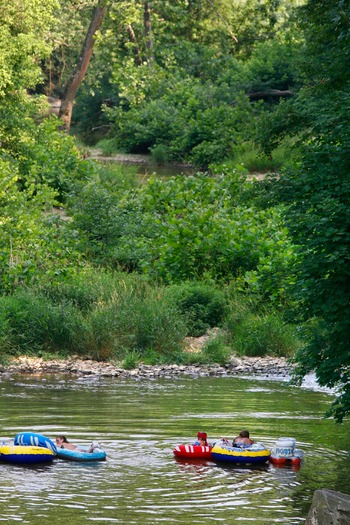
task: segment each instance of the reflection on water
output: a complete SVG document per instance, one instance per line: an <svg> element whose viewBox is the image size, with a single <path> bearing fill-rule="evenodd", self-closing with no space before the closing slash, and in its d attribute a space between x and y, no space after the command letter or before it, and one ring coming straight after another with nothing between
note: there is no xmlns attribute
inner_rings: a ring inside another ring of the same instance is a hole
<svg viewBox="0 0 350 525"><path fill-rule="evenodd" d="M39 432L53 438L58 434L66 434L72 442L83 445L95 439L103 444L108 454L107 462L84 464L55 459L54 464L28 468L0 463L3 490L0 505L0 521L8 522L81 525L91 522L150 525L164 522L168 524L251 523L258 525L282 524L294 525L303 523L315 489L323 487L350 493L349 467L350 423L338 426L322 417L331 399L327 393L294 388L282 382L245 378L191 378L148 380L119 380L90 377L78 379L63 377L59 379L23 377L0 380L0 391L3 402L1 417L1 434L12 436L21 431ZM248 428L255 439L271 447L280 436L296 437L298 447L304 450L305 458L299 470L293 466L257 465L229 465L206 461L189 461L173 457L173 446L182 442L191 443L199 430L206 431L212 440L224 435L231 438L243 428Z"/></svg>

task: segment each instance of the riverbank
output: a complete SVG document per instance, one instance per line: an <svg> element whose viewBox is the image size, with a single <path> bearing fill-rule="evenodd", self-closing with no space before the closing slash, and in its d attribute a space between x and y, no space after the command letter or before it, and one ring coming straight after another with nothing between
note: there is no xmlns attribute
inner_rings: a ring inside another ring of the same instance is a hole
<svg viewBox="0 0 350 525"><path fill-rule="evenodd" d="M99 362L88 359L81 359L76 356L65 360L46 360L39 358L20 356L11 360L8 364L0 366L0 374L7 376L19 374L33 374L37 375L50 374L58 374L71 375L79 377L84 376L110 377L117 378L132 378L139 379L143 378L174 377L184 375L195 377L216 376L227 376L251 374L271 377L288 378L292 372L292 368L285 358L265 357L247 357L241 358L233 357L229 363L223 366L215 364L205 365L157 365L153 366L141 364L135 369L127 370L108 362Z"/></svg>

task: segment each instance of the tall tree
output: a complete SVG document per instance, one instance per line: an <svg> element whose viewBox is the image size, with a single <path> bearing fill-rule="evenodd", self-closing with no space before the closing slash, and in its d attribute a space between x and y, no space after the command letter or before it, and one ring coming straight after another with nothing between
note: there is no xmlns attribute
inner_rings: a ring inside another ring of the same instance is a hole
<svg viewBox="0 0 350 525"><path fill-rule="evenodd" d="M321 385L339 388L339 395L333 404L329 413L339 422L350 413L350 216L350 115L348 110L350 102L350 3L343 0L309 0L299 11L301 28L304 32L306 43L299 65L303 75L304 86L294 101L283 106L281 129L290 134L293 129L297 136L300 155L299 168L285 174L280 178L281 197L289 203L287 220L291 231L301 250L302 260L297 277L297 290L304 319L318 319L318 326L308 346L298 353L297 358L299 378L314 370Z"/></svg>
<svg viewBox="0 0 350 525"><path fill-rule="evenodd" d="M62 101L59 116L62 119L65 130L69 132L73 107L74 99L77 91L83 80L91 59L96 33L100 27L107 9L106 0L101 0L96 7L93 14L82 48L78 64L77 65L67 83L62 97Z"/></svg>

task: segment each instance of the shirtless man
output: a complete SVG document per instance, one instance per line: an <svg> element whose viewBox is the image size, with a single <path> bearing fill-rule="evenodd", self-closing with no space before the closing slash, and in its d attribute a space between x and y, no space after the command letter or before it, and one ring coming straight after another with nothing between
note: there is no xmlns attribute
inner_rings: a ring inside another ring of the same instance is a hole
<svg viewBox="0 0 350 525"><path fill-rule="evenodd" d="M234 440L233 442L233 446L238 446L242 445L247 446L254 444L254 441L250 439L248 430L242 430L239 434Z"/></svg>

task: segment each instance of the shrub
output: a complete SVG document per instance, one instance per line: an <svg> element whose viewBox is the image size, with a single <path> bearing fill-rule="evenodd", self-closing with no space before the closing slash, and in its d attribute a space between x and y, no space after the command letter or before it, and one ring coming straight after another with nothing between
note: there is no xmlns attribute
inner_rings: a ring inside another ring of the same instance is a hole
<svg viewBox="0 0 350 525"><path fill-rule="evenodd" d="M231 329L231 346L235 353L239 355L254 356L260 356L269 355L279 357L288 357L294 354L296 350L300 347L300 342L297 336L295 328L285 322L280 314L273 312L266 312L261 314L253 313L249 313L238 322L232 325L228 324Z"/></svg>
<svg viewBox="0 0 350 525"><path fill-rule="evenodd" d="M167 146L163 144L156 144L151 148L150 149L151 155L153 160L158 163L164 163L168 161L169 159L169 154Z"/></svg>
<svg viewBox="0 0 350 525"><path fill-rule="evenodd" d="M106 156L110 156L118 152L119 150L117 142L112 138L111 139L105 138L103 139L102 139L96 144L96 148L101 149L102 153Z"/></svg>
<svg viewBox="0 0 350 525"><path fill-rule="evenodd" d="M229 358L230 354L230 349L226 345L224 341L223 337L220 336L213 339L210 339L203 348L202 352L205 362L214 363L222 365L226 364Z"/></svg>
<svg viewBox="0 0 350 525"><path fill-rule="evenodd" d="M220 325L226 313L226 301L225 294L221 291L207 284L199 283L189 283L185 284L172 286L167 289L167 295L173 301L177 308L185 318L187 326L187 335L192 336L199 336L204 334L208 328Z"/></svg>

